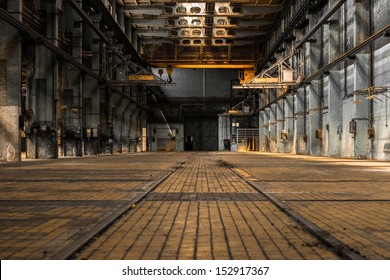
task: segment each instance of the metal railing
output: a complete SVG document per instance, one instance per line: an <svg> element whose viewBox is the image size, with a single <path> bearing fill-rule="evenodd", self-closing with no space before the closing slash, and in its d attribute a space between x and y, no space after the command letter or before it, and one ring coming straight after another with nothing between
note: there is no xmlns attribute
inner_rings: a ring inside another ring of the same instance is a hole
<svg viewBox="0 0 390 280"><path fill-rule="evenodd" d="M237 151L258 151L259 149L259 129L257 128L246 128L244 129L237 129L236 139L237 147Z"/></svg>

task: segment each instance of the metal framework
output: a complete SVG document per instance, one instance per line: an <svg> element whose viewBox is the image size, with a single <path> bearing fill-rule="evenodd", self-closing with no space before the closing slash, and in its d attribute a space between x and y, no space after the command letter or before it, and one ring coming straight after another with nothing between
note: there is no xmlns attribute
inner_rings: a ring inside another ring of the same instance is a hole
<svg viewBox="0 0 390 280"><path fill-rule="evenodd" d="M235 116L249 116L253 114L254 113L254 109L253 106L249 105L248 102L249 101L254 99L256 97L253 95L240 102L231 108L224 113L220 115L226 116L230 116L228 115Z"/></svg>
<svg viewBox="0 0 390 280"><path fill-rule="evenodd" d="M169 83L156 75L150 70L134 62L123 57L121 62L113 67L110 71L112 72L113 70L121 67L125 73L122 75L122 79L111 80L107 80L107 83L112 85L119 86L125 86L137 84L140 84L148 86L159 86L166 85ZM134 68L131 74L132 67Z"/></svg>
<svg viewBox="0 0 390 280"><path fill-rule="evenodd" d="M383 102L383 100L377 97L377 96L381 94L382 95L386 98L390 98L387 95L387 94L390 89L390 87L386 86L372 86L365 89L356 91L354 93L357 97L357 98L354 103L360 103L363 101L358 97L363 97L367 100L378 100Z"/></svg>
<svg viewBox="0 0 390 280"><path fill-rule="evenodd" d="M239 85L233 86L233 89L250 88L276 88L286 90L291 86L296 86L300 84L303 80L303 76L299 75L297 80L294 80L294 70L288 62L288 60L298 53L295 51L288 56L278 61L268 68L264 70L260 73L251 78L246 82ZM278 73L277 74L276 78L274 73Z"/></svg>

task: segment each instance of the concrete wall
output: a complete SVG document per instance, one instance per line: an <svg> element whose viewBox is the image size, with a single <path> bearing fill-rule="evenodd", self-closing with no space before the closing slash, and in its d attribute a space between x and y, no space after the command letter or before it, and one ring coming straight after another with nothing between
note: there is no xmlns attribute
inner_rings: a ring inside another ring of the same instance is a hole
<svg viewBox="0 0 390 280"><path fill-rule="evenodd" d="M223 115L218 117L218 150L221 151L225 150L229 150L231 146L230 145L232 144L231 139L232 128L231 123L231 118L232 117ZM226 143L224 142L227 141Z"/></svg>
<svg viewBox="0 0 390 280"><path fill-rule="evenodd" d="M230 92L230 80L237 78L238 73L236 69L200 69L174 69L172 76L173 82L175 86L162 87L161 89L167 97L173 98L176 97L193 97L197 98L210 97L224 97L229 98ZM165 71L161 77L165 80L168 78ZM152 70L157 74L158 69Z"/></svg>
<svg viewBox="0 0 390 280"><path fill-rule="evenodd" d="M229 109L231 101L230 96L231 92L230 85L231 80L237 79L238 74L238 70L234 69L174 69L172 76L174 85L170 86L160 87L161 94L157 96L159 105L155 107L153 116L149 122L163 122L161 115L161 110L169 123L175 123L179 122L184 124L184 148L187 150L214 150L223 149L223 140L221 135L224 134L220 123L218 123L218 114L221 114ZM233 92L233 106L244 98L241 92ZM165 80L168 78L165 71L161 78ZM153 70L158 76L158 68ZM230 138L230 132L224 136Z"/></svg>
<svg viewBox="0 0 390 280"><path fill-rule="evenodd" d="M390 37L383 36L372 44L372 48L368 47L344 62L339 64L318 79L300 87L288 98L266 108L259 114L260 136L261 150L266 151L338 157L359 158L368 158L384 160L390 160L390 136L389 119L390 91L380 93L372 100L366 99L368 92L359 95L355 93L371 86L390 86ZM347 0L345 11L343 6L332 16L332 20L313 35L316 40L305 44L303 51L305 55L305 74L309 76L335 59L340 55L359 44L370 36L369 20L370 16L370 1L358 1ZM390 1L378 1L372 1L373 33L389 24ZM285 141L275 136L283 128L287 128L290 148L284 149ZM315 23L319 16L329 8L329 4L316 12L312 12L308 15L309 21ZM370 137L367 130L371 127L375 130L375 135ZM272 100L273 96L266 92L266 99ZM310 25L302 32L301 36L309 31ZM355 124L354 129L350 129L351 124ZM274 125L276 111L276 130Z"/></svg>
<svg viewBox="0 0 390 280"><path fill-rule="evenodd" d="M21 53L22 49L20 37L15 29L0 20L0 108L0 161L19 161L21 157L21 149L20 140L21 132L19 128L19 117L21 113ZM13 3L8 3L8 12L17 19L21 19L21 3L18 1L13 1Z"/></svg>

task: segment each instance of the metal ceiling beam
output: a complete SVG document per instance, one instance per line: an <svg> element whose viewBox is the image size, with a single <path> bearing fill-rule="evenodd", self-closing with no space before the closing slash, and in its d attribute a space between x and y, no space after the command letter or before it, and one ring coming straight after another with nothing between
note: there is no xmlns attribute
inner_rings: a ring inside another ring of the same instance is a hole
<svg viewBox="0 0 390 280"><path fill-rule="evenodd" d="M157 68L161 67L164 68L170 65L176 68L191 69L244 69L248 69L253 68L255 63L251 61L246 62L240 61L226 62L226 60L222 61L209 61L211 62L205 61L197 63L196 64L196 60L180 60L176 61L168 60L170 61L158 60L154 60L150 63Z"/></svg>
<svg viewBox="0 0 390 280"><path fill-rule="evenodd" d="M163 30L141 29L137 29L137 34L141 36L151 36L162 37L166 38L171 36L169 30Z"/></svg>
<svg viewBox="0 0 390 280"><path fill-rule="evenodd" d="M230 28L237 29L249 27L266 26L274 23L274 20L270 19L258 18L260 19L254 19L248 20L240 19L237 24L217 24L214 21L214 27L226 28ZM177 23L171 26L167 24L168 18L145 19L143 18L131 18L131 24L136 25L156 27L169 29L178 28L183 28L183 26ZM176 23L181 17L174 18L169 17L169 20L174 20ZM188 27L198 28L198 26L193 26L189 25ZM231 17L227 18L226 16L226 20L229 21ZM215 17L218 18L223 18L221 17Z"/></svg>
<svg viewBox="0 0 390 280"><path fill-rule="evenodd" d="M156 86L167 85L167 83L163 81L158 81L154 80L150 81L136 80L122 80L124 81L110 80L112 81L107 81L108 86L109 85L116 86L124 86L139 85L139 84L143 85L152 86ZM174 85L176 84L171 84Z"/></svg>
<svg viewBox="0 0 390 280"><path fill-rule="evenodd" d="M266 35L269 32L264 31L254 30L237 30L235 35L233 36L226 36L221 38L232 38L232 39L237 38L242 38L256 36ZM214 37L216 38L220 38L221 37Z"/></svg>
<svg viewBox="0 0 390 280"><path fill-rule="evenodd" d="M219 39L223 40L223 43L219 44L211 43L212 46L225 46L225 47L229 45L234 46L253 45L253 40L247 39L246 40L244 36L243 38L233 40L233 42L226 42L226 38L216 38L212 40L218 39L216 40L220 40ZM142 39L142 43L147 44L172 44L172 45L177 43L175 39L169 38L154 38L151 36L146 36ZM186 39L192 40L197 39L194 37L190 37Z"/></svg>
<svg viewBox="0 0 390 280"><path fill-rule="evenodd" d="M181 6L180 4L172 6L167 6L159 4L155 5L141 5L137 6L125 4L124 7L124 11L130 13L142 14L151 15L160 15L165 14L171 16L187 16L206 15L205 11L202 11L202 13L195 14L189 13L176 13L175 11L177 7ZM277 13L283 10L283 5L260 5L255 6L251 5L241 5L240 7L241 11L237 13L229 12L231 13L220 13L217 11L215 11L215 14L220 15L228 15L247 16L260 15L272 13ZM171 9L174 11L171 13L166 13L166 7Z"/></svg>

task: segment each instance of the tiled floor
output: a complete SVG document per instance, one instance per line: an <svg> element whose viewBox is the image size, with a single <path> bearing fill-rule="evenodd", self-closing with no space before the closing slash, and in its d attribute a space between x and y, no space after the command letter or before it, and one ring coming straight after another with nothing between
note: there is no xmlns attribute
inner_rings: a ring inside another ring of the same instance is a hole
<svg viewBox="0 0 390 280"><path fill-rule="evenodd" d="M105 156L77 159L43 160L23 162L16 164L0 164L0 259L57 259L67 255L78 244L82 241L89 238L102 225L109 222L131 205L138 199L146 194L154 182L176 167L190 155L178 154L173 157L169 154L159 154L157 158L155 154L135 154L130 156Z"/></svg>
<svg viewBox="0 0 390 280"><path fill-rule="evenodd" d="M390 259L390 163L375 161L359 161L344 159L317 158L313 157L287 155L246 153L242 154L229 155L221 154L222 158L235 166L236 171L256 184L267 194L271 194L308 220L326 231L364 257L370 259Z"/></svg>
<svg viewBox="0 0 390 280"><path fill-rule="evenodd" d="M78 259L335 259L340 258L265 197L271 194L306 219L326 231L365 258L374 259L390 259L390 163L251 153L143 153L138 154L41 161L30 161L17 164L0 164L0 259L56 259L68 256L88 239L90 243L72 257ZM156 182L175 168L179 168L155 188ZM259 193L239 176L257 185L266 195ZM94 237L104 224L111 224L106 230ZM140 203L134 203L153 189ZM121 217L112 223L116 215Z"/></svg>
<svg viewBox="0 0 390 280"><path fill-rule="evenodd" d="M241 179L231 170L220 163L213 154L195 154L191 159L152 192L140 206L121 219L80 254L77 258L88 259L323 259L330 259L337 258L333 253L319 245L317 240L307 233L295 222L288 217Z"/></svg>

